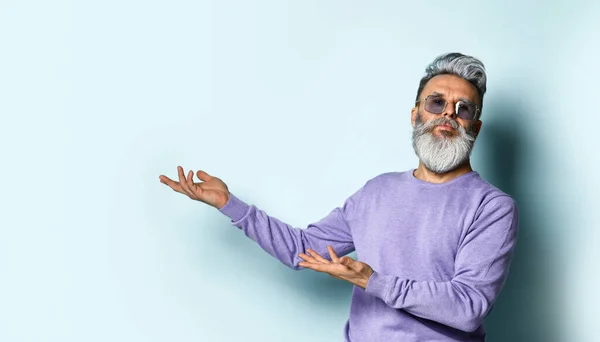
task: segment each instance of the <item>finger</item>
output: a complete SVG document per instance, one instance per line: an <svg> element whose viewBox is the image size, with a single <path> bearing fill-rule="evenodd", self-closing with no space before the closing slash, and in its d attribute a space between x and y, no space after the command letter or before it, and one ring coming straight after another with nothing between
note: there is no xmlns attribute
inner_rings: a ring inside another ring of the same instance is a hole
<svg viewBox="0 0 600 342"><path fill-rule="evenodd" d="M191 185L193 185L193 175L194 175L192 170L191 169L188 173L186 180L188 184L188 186Z"/></svg>
<svg viewBox="0 0 600 342"><path fill-rule="evenodd" d="M355 264L353 259L349 257L345 256L339 259L339 261L340 264L347 266L354 269Z"/></svg>
<svg viewBox="0 0 600 342"><path fill-rule="evenodd" d="M195 197L194 196L192 191L187 187L187 183L184 175L183 168L180 166L178 166L178 173L179 181L184 192L191 198Z"/></svg>
<svg viewBox="0 0 600 342"><path fill-rule="evenodd" d="M301 262L297 265L319 272L326 273L335 278L340 279L344 279L344 274L348 275L348 271L346 267L338 264L335 264L329 263L330 264L305 262Z"/></svg>
<svg viewBox="0 0 600 342"><path fill-rule="evenodd" d="M299 262L298 265L305 268L309 268L310 270L311 263L309 262Z"/></svg>
<svg viewBox="0 0 600 342"><path fill-rule="evenodd" d="M182 189L186 195L190 196L187 189L185 188L187 187L184 175L183 174L183 168L180 166L177 167L177 168L179 183L182 188Z"/></svg>
<svg viewBox="0 0 600 342"><path fill-rule="evenodd" d="M307 249L307 252L314 258L318 261L322 263L330 263L330 261L324 258L318 254L318 253L311 249Z"/></svg>
<svg viewBox="0 0 600 342"><path fill-rule="evenodd" d="M198 184L194 184L194 171L190 170L188 173L188 178L186 179L186 183L188 187L192 193L196 198L200 198L202 194L202 188L197 185Z"/></svg>
<svg viewBox="0 0 600 342"><path fill-rule="evenodd" d="M302 253L298 254L299 257L307 262L312 263L321 263L316 260L316 259L311 256L304 253Z"/></svg>
<svg viewBox="0 0 600 342"><path fill-rule="evenodd" d="M343 256L345 257L340 258L340 264L344 265L346 267L350 270L357 273L361 273L364 269L366 264L363 263L353 259L347 256Z"/></svg>
<svg viewBox="0 0 600 342"><path fill-rule="evenodd" d="M315 263L309 262L300 262L299 265L300 266L311 269L315 271L320 272L329 273L327 267L328 265L318 262L313 262Z"/></svg>
<svg viewBox="0 0 600 342"><path fill-rule="evenodd" d="M174 190L180 193L184 193L182 188L179 183L167 177L167 176L162 175L158 177L160 178L161 183L165 184Z"/></svg>
<svg viewBox="0 0 600 342"><path fill-rule="evenodd" d="M213 177L204 171L200 170L196 172L196 174L199 179L203 181L207 181L211 179Z"/></svg>
<svg viewBox="0 0 600 342"><path fill-rule="evenodd" d="M327 246L327 248L329 252L331 259L334 263L339 263L339 259L332 246Z"/></svg>
<svg viewBox="0 0 600 342"><path fill-rule="evenodd" d="M194 196L197 196L197 187L194 183L193 180L193 176L194 174L192 170L190 170L187 177L186 182L187 187L191 190Z"/></svg>

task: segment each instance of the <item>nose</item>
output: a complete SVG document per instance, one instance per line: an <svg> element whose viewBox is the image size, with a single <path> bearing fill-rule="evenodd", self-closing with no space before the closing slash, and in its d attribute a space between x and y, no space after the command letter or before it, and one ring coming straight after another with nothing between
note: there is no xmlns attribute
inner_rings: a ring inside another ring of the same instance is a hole
<svg viewBox="0 0 600 342"><path fill-rule="evenodd" d="M441 114L445 117L451 118L452 119L456 119L457 115L456 114L456 109L454 104L448 103L447 103L446 107L443 113Z"/></svg>

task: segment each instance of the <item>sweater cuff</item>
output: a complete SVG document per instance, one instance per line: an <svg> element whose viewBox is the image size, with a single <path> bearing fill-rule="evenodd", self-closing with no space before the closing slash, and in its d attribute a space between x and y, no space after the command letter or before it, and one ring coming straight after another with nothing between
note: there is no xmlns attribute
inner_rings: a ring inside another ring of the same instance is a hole
<svg viewBox="0 0 600 342"><path fill-rule="evenodd" d="M389 291L390 281L389 277L387 277L376 271L375 270L369 278L367 285L365 289L365 292L380 298L387 303Z"/></svg>
<svg viewBox="0 0 600 342"><path fill-rule="evenodd" d="M251 206L249 205L230 193L230 197L226 205L222 207L219 211L230 218L232 222L236 222L242 219L248 212Z"/></svg>

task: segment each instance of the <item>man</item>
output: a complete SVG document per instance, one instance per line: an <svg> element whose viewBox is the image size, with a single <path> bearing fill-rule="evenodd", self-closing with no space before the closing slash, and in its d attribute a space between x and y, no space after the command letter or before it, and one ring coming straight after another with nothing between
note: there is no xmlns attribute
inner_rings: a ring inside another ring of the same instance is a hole
<svg viewBox="0 0 600 342"><path fill-rule="evenodd" d="M480 119L483 100L486 89L486 76L484 66L478 59L458 53L450 53L438 57L428 66L419 86L415 105L412 110L413 146L419 160L418 168L404 172L387 172L371 179L326 217L304 229L295 228L244 202L232 194L221 180L202 171L196 172L201 183L194 183L192 170L185 176L182 168L178 167L179 183L161 175L160 180L176 191L217 208L266 251L291 268L320 271L354 284L349 318L344 329L345 341L485 341L485 331L482 324L505 282L517 239L518 220L517 205L511 197L483 180L470 166L471 151L482 124ZM358 260L343 256L355 250Z"/></svg>

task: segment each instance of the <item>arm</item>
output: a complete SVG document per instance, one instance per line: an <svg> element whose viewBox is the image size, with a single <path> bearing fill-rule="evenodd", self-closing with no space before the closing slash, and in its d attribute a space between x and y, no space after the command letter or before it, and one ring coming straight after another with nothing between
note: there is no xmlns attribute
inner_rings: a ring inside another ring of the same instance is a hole
<svg viewBox="0 0 600 342"><path fill-rule="evenodd" d="M508 196L496 197L484 206L458 250L455 261L455 275L448 281L418 281L374 272L369 279L365 291L380 298L389 306L406 311L416 316L435 321L463 331L474 331L480 326L497 297L507 277L517 237L518 223L518 209L515 202Z"/></svg>
<svg viewBox="0 0 600 342"><path fill-rule="evenodd" d="M267 214L253 205L247 204L232 194L226 205L218 210L230 218L232 223L243 231L248 237L257 242L260 247L289 267L295 269L304 269L297 264L302 261L298 255L310 248L320 253L326 253L328 244L343 255L353 252L354 248L351 232L346 220L346 215L354 209L357 198L363 190L361 189L348 198L342 207L335 208L325 217L317 222L311 224L305 229L295 228Z"/></svg>
<svg viewBox="0 0 600 342"><path fill-rule="evenodd" d="M197 171L197 176L202 182L195 183L191 169L186 178L182 166L177 166L179 182L175 181L164 175L159 176L161 183L165 184L175 191L198 201L211 205L230 218L234 225L242 229L246 235L258 243L263 249L286 265L294 269L304 268L298 265L301 260L298 255L310 248L323 254L327 249L327 245L333 246L343 255L355 250L350 229L347 223L348 215L354 211L364 186L345 201L344 205L333 210L324 218L305 229L295 228L275 218L268 215L254 206L247 204L229 192L227 185L220 178L212 176L201 170Z"/></svg>

